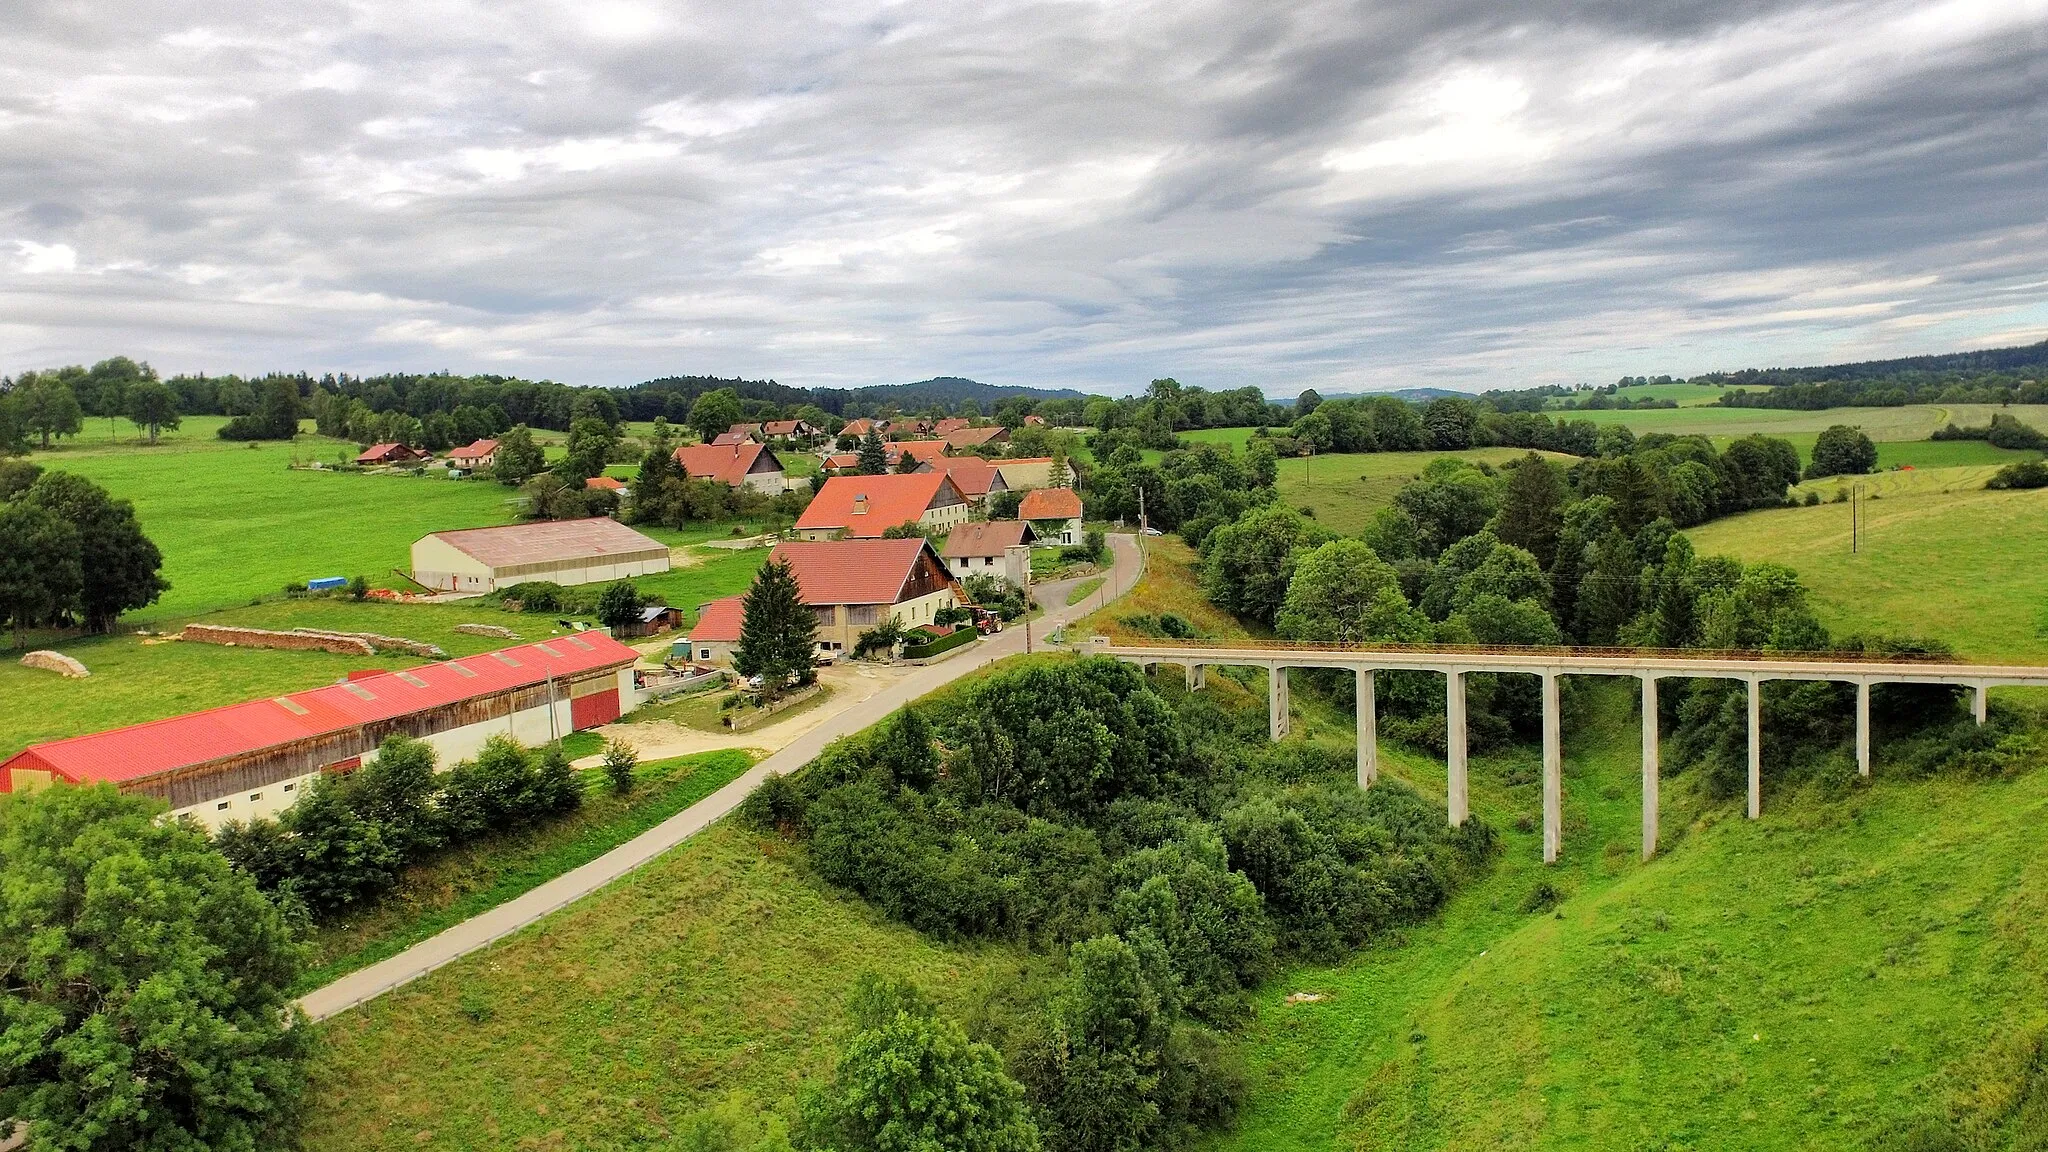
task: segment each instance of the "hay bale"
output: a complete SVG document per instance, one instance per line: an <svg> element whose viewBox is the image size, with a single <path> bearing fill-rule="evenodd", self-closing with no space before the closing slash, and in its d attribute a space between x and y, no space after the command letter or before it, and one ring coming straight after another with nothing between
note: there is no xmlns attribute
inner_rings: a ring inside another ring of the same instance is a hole
<svg viewBox="0 0 2048 1152"><path fill-rule="evenodd" d="M37 650L25 654L20 661L22 666L55 672L67 678L79 679L90 676L89 670L76 659L61 653L49 650Z"/></svg>

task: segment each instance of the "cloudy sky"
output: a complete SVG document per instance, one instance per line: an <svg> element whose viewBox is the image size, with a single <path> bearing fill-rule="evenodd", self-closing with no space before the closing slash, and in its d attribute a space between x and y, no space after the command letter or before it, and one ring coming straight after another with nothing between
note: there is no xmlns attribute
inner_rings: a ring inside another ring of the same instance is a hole
<svg viewBox="0 0 2048 1152"><path fill-rule="evenodd" d="M454 369L619 385L666 373L742 374L808 385L859 385L959 373L992 382L1126 391L1159 374L1217 388L1257 384L1276 394L1429 384L1470 389L1960 349L2048 337L2048 0L1830 3L1631 0L1398 3L1104 3L495 1L0 3L0 373L126 352L170 371Z"/></svg>

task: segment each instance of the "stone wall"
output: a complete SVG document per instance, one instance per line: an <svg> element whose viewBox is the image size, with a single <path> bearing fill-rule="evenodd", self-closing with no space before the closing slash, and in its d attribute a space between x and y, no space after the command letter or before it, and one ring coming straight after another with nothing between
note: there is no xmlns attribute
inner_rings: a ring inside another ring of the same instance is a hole
<svg viewBox="0 0 2048 1152"><path fill-rule="evenodd" d="M331 634L288 632L251 628L194 624L187 624L180 635L181 640L241 647L325 652L347 655L374 656L376 652L369 643L362 639Z"/></svg>
<svg viewBox="0 0 2048 1152"><path fill-rule="evenodd" d="M439 646L429 643L365 632L341 632L304 628L294 628L292 633L356 640L366 643L376 652L394 651L430 659L445 659L447 654Z"/></svg>
<svg viewBox="0 0 2048 1152"><path fill-rule="evenodd" d="M90 675L89 670L76 659L58 652L47 650L39 650L26 653L19 662L25 667L55 672L67 678L84 678Z"/></svg>

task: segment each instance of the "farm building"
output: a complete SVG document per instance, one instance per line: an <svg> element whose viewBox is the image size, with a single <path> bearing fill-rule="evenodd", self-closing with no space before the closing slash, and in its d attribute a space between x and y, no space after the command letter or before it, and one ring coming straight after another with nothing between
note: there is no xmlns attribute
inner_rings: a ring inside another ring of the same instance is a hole
<svg viewBox="0 0 2048 1152"><path fill-rule="evenodd" d="M770 496L779 495L786 487L784 465L771 449L752 441L686 446L675 450L674 457L689 478L717 480L735 488L745 486Z"/></svg>
<svg viewBox="0 0 2048 1152"><path fill-rule="evenodd" d="M741 431L729 431L717 435L710 443L714 446L726 447L755 441L751 433Z"/></svg>
<svg viewBox="0 0 2048 1152"><path fill-rule="evenodd" d="M905 454L922 464L945 454L948 448L947 443L941 440L924 440L920 441L893 441L885 443L885 453L891 467L896 467Z"/></svg>
<svg viewBox="0 0 2048 1152"><path fill-rule="evenodd" d="M1002 472L995 463L975 456L956 457L936 456L919 467L920 472L943 472L951 479L971 505L982 508L991 493L1009 489Z"/></svg>
<svg viewBox="0 0 2048 1152"><path fill-rule="evenodd" d="M762 426L765 435L772 440L791 440L810 441L822 435L822 430L801 419L786 420L765 422Z"/></svg>
<svg viewBox="0 0 2048 1152"><path fill-rule="evenodd" d="M669 547L607 517L575 520L547 521L433 533L412 544L412 579L423 586L442 591L487 593L532 580L568 585L606 581L668 571L671 564Z"/></svg>
<svg viewBox="0 0 2048 1152"><path fill-rule="evenodd" d="M427 454L400 443L380 443L372 445L360 453L355 459L355 463L362 465L384 465L410 462L425 459Z"/></svg>
<svg viewBox="0 0 2048 1152"><path fill-rule="evenodd" d="M944 435L944 442L953 448L968 449L988 444L1006 443L1010 437L1006 428L994 425L989 426L960 428Z"/></svg>
<svg viewBox="0 0 2048 1152"><path fill-rule="evenodd" d="M1020 519L1033 522L1041 542L1048 544L1069 545L1081 543L1083 538L1083 505L1079 496L1070 488L1044 488L1029 491L1020 503L1018 514Z"/></svg>
<svg viewBox="0 0 2048 1152"><path fill-rule="evenodd" d="M793 527L802 540L827 540L842 536L853 538L878 538L889 529L913 523L935 532L945 531L968 519L969 505L957 487L944 473L896 474L876 476L834 476L827 479Z"/></svg>
<svg viewBox="0 0 2048 1152"><path fill-rule="evenodd" d="M1051 473L1053 461L1051 457L1000 459L992 462L1000 469L1006 488L1010 490L1021 490L1051 486Z"/></svg>
<svg viewBox="0 0 2048 1152"><path fill-rule="evenodd" d="M451 449L448 453L446 459L450 469L466 473L489 469L494 464L498 441L494 439L479 439L468 445Z"/></svg>
<svg viewBox="0 0 2048 1152"><path fill-rule="evenodd" d="M833 540L784 542L771 551L769 562L784 561L791 566L803 602L812 609L818 621L817 642L820 651L837 652L851 649L860 634L892 615L905 627L931 623L938 612L961 602L959 586L929 542L919 538L885 540ZM692 657L700 662L726 662L741 633L743 596L736 595L702 605L699 621L689 634Z"/></svg>
<svg viewBox="0 0 2048 1152"><path fill-rule="evenodd" d="M665 605L647 605L640 610L637 622L612 628L612 635L619 637L642 637L656 635L678 628L682 625L684 616L682 610Z"/></svg>
<svg viewBox="0 0 2048 1152"><path fill-rule="evenodd" d="M1011 570L1006 563L1009 548L1018 545L1030 546L1037 539L1029 522L1018 520L973 522L959 526L949 535L940 554L953 574L960 578L978 574L995 576L1013 587L1022 587L1025 574Z"/></svg>
<svg viewBox="0 0 2048 1152"><path fill-rule="evenodd" d="M489 736L503 733L531 746L610 722L635 703L634 650L597 632L587 632L401 671L358 675L338 684L29 747L0 765L0 793L63 783L111 783L121 790L163 798L175 815L192 815L208 826L275 814L291 806L322 773L352 771L371 758L385 736L415 736L435 746L442 769L477 753Z"/></svg>
<svg viewBox="0 0 2048 1152"><path fill-rule="evenodd" d="M968 428L972 425L972 421L967 418L952 417L938 420L932 427L932 434L942 438L957 430Z"/></svg>
<svg viewBox="0 0 2048 1152"><path fill-rule="evenodd" d="M613 492L623 499L629 498L631 493L628 485L623 481L615 477L600 475L586 478L585 484L586 490L600 490Z"/></svg>

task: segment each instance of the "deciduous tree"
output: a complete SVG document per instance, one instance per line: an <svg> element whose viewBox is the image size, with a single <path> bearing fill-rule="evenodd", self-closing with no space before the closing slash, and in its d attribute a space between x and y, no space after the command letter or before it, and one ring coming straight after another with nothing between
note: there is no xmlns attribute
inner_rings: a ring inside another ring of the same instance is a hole
<svg viewBox="0 0 2048 1152"><path fill-rule="evenodd" d="M128 417L137 428L146 431L151 444L157 444L161 430L178 428L181 422L176 395L168 386L154 380L139 381L127 389L125 411Z"/></svg>

